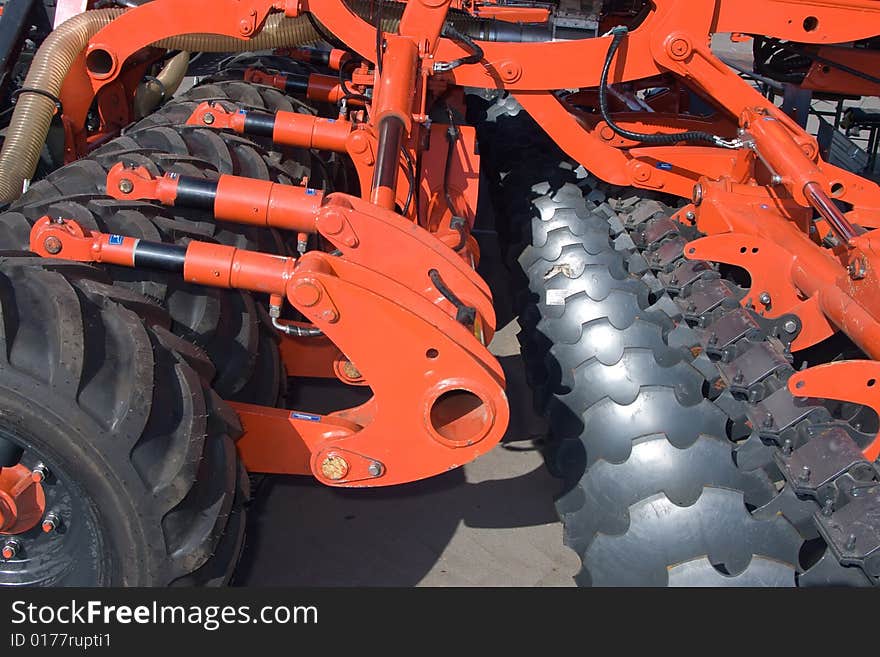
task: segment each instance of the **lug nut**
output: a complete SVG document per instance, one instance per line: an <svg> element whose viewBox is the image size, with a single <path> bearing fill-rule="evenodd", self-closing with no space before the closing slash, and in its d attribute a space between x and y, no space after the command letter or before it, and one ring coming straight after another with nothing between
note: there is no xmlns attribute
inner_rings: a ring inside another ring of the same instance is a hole
<svg viewBox="0 0 880 657"><path fill-rule="evenodd" d="M61 523L60 516L54 512L49 512L44 518L41 525L42 531L45 533L50 533L58 529Z"/></svg>
<svg viewBox="0 0 880 657"><path fill-rule="evenodd" d="M16 539L9 539L4 544L1 553L3 559L8 561L14 559L21 549L21 543Z"/></svg>
<svg viewBox="0 0 880 657"><path fill-rule="evenodd" d="M134 189L134 185L131 180L126 178L121 178L118 184L118 188L121 193L126 194L130 194Z"/></svg>
<svg viewBox="0 0 880 657"><path fill-rule="evenodd" d="M215 119L214 115L211 112L207 113L203 116L203 123L207 125L210 125L214 123Z"/></svg>
<svg viewBox="0 0 880 657"><path fill-rule="evenodd" d="M790 319L783 322L783 328L786 332L790 334L794 334L797 330L797 324L794 320Z"/></svg>
<svg viewBox="0 0 880 657"><path fill-rule="evenodd" d="M32 480L36 483L40 483L48 477L50 473L49 469L42 463L38 463L32 470L31 475Z"/></svg>

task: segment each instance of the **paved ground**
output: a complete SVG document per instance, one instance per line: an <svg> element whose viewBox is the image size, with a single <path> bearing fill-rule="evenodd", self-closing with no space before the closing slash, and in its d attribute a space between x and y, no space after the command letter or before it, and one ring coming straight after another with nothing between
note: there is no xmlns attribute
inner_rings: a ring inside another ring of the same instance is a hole
<svg viewBox="0 0 880 657"><path fill-rule="evenodd" d="M532 412L531 392L526 385L516 337L519 327L510 315L497 249L490 234L482 243L484 272L494 289L501 327L490 347L505 368L512 416L508 433L495 450L465 467L429 480L388 489L340 490L318 486L304 477L271 477L261 487L251 515L249 536L235 583L253 586L573 586L572 576L579 568L579 558L562 544L562 529L552 504L560 483L547 473L532 440L541 438L546 430L542 419ZM322 393L303 389L303 408L317 409Z"/></svg>

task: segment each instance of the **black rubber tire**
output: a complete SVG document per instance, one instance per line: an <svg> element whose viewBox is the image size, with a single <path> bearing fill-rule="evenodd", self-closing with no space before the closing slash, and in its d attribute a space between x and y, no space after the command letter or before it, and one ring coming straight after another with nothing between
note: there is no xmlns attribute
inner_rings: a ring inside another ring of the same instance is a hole
<svg viewBox="0 0 880 657"><path fill-rule="evenodd" d="M27 249L31 224L44 215L73 218L88 228L150 240L185 244L192 239L217 242L242 248L274 253L285 253L285 247L277 231L215 222L200 212L140 202L114 200L104 195L106 172L118 161L142 165L156 173L163 171L208 178L231 174L285 183L297 183L310 172L308 151L277 152L237 135L183 124L203 98L239 104L270 111L295 108L287 98L276 90L240 82L226 82L196 87L128 129L126 134L95 150L90 156L59 169L35 184L0 217L0 249ZM286 381L277 347L277 337L267 318L264 299L246 292L198 287L185 284L179 275L107 267L115 282L157 301L168 310L174 322L171 330L205 350L218 370L213 386L226 399L273 406L283 398Z"/></svg>
<svg viewBox="0 0 880 657"><path fill-rule="evenodd" d="M785 516L752 514L751 510L771 502L776 494L772 478L761 469L741 469L733 456L735 423L714 385L718 369L698 347L699 341L633 241L627 226L672 211L660 200L612 189L572 166L550 165L550 178L530 186L528 218L509 230L523 236L511 242L523 286L518 298L522 351L537 407L548 411L552 435L545 459L565 485L556 505L564 524L565 542L581 556L584 567L576 579L580 585L677 585L702 582L717 585L760 585L761 579L794 584L803 537ZM707 555L713 572L708 574L701 559ZM559 170L571 171L567 179L560 179ZM670 567L681 566L670 580Z"/></svg>
<svg viewBox="0 0 880 657"><path fill-rule="evenodd" d="M168 330L172 322L165 312L141 296L112 283L103 271L78 263L6 254L0 257L0 331L4 348L0 352L0 430L41 455L55 477L69 483L84 499L97 529L91 543L99 568L88 580L80 567L28 584L144 586L223 584L229 580L241 549L246 482L238 465L234 440L242 431L236 415L209 386L214 367L202 352ZM27 573L42 572L28 560L28 541L65 540L86 517L64 517L65 531L42 537L39 526L20 536L25 551L0 569L0 584L20 584Z"/></svg>

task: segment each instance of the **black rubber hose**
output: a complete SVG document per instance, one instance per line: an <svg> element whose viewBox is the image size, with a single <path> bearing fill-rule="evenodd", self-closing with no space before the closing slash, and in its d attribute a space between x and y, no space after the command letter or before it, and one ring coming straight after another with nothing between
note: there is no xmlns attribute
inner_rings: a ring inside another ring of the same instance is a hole
<svg viewBox="0 0 880 657"><path fill-rule="evenodd" d="M683 141L696 141L707 142L717 146L731 147L731 144L720 137L703 131L689 131L672 134L649 134L634 132L623 128L616 124L610 115L608 105L608 78L613 59L622 41L628 34L628 29L624 26L617 26L611 31L613 38L605 59L599 86L599 107L602 118L615 133L624 138L643 143L662 145L673 145Z"/></svg>
<svg viewBox="0 0 880 657"><path fill-rule="evenodd" d="M472 54L447 62L439 62L434 65L434 71L448 71L466 64L476 64L483 60L484 56L484 52L480 46L471 38L458 30L449 23L445 23L441 32L442 36L457 42L468 50Z"/></svg>

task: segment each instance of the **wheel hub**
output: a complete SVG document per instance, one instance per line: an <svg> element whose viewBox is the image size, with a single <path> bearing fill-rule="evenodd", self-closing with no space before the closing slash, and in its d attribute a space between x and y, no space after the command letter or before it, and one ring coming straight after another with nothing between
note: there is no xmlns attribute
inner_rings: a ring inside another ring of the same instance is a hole
<svg viewBox="0 0 880 657"><path fill-rule="evenodd" d="M16 466L0 468L0 534L14 535L24 533L39 523L44 513L46 505L45 495L41 482L43 478L42 473L28 468L19 462Z"/></svg>

